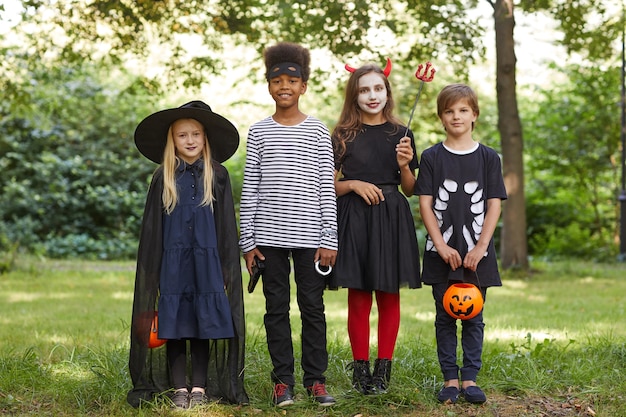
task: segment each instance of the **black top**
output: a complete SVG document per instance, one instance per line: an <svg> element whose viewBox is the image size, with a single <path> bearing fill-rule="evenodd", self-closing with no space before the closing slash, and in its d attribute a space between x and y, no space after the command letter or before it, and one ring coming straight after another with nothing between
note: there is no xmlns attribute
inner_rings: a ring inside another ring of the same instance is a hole
<svg viewBox="0 0 626 417"><path fill-rule="evenodd" d="M407 128L400 126L395 129L391 122L376 126L365 125L353 141L347 143L346 153L340 158L336 157L336 169L341 170L346 179L366 181L382 188L386 199L378 204L369 205L355 192L347 193L337 198L339 237L339 247L337 260L333 272L329 278L329 288L351 288L366 291L382 291L390 293L398 293L400 287L420 288L420 278L419 251L411 209L407 199L398 189L401 180L395 148ZM411 169L417 168L417 156L408 164ZM412 149L415 148L410 131Z"/></svg>
<svg viewBox="0 0 626 417"><path fill-rule="evenodd" d="M441 232L448 245L458 251L462 259L474 247L480 236L487 207L487 199L498 198L504 200L507 196L502 174L500 157L494 150L481 144L469 152L461 153L453 152L440 143L424 151L420 163L420 168L415 187L415 195L429 195L433 197L433 210L439 222ZM493 239L491 239L485 257L478 265L476 273L460 268L454 271L440 258L429 236L427 236L422 275L423 281L428 284L441 283L448 281L468 281L483 287L501 285Z"/></svg>
<svg viewBox="0 0 626 417"><path fill-rule="evenodd" d="M400 185L400 175L395 148L399 141L404 136L405 128L401 126L397 127L394 133L394 125L389 122L379 125L363 125L363 131L353 140L346 143L346 150L342 157L335 159L335 170L342 170L343 180L359 180L378 185ZM412 133L409 129L408 136L411 140L411 144L414 154L413 160L409 163L409 167L414 171L418 166L417 154Z"/></svg>

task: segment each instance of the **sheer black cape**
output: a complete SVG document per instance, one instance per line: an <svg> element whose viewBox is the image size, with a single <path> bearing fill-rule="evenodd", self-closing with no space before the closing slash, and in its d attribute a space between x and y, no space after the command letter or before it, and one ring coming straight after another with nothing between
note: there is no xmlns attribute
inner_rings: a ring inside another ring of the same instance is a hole
<svg viewBox="0 0 626 417"><path fill-rule="evenodd" d="M146 320L157 308L161 259L163 249L162 238L162 222L163 208L162 204L163 174L161 166L154 173L147 196L141 230L138 252L131 327L129 367L133 388L127 395L127 402L134 407L139 407L142 401L152 401L155 395L171 389L166 356L166 345L150 350L146 342L149 338L150 324L151 320ZM232 191L228 172L225 167L213 160L214 178L214 199L213 207L216 225L218 246L226 290L230 305L235 333L235 338L229 339L211 340L209 344L209 360L207 386L207 396L212 399L234 404L248 404L249 400L244 387L245 322L243 299L241 264Z"/></svg>

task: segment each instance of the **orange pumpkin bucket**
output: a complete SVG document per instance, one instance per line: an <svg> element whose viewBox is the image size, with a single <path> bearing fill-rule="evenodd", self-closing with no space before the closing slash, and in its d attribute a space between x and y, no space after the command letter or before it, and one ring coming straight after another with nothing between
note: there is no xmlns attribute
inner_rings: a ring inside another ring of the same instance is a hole
<svg viewBox="0 0 626 417"><path fill-rule="evenodd" d="M146 345L149 348L156 348L161 346L167 342L167 340L158 338L158 311L148 311L140 314L136 320L135 329L137 335L142 344ZM145 334L145 330L149 325L149 333Z"/></svg>
<svg viewBox="0 0 626 417"><path fill-rule="evenodd" d="M483 305L483 298L479 288L472 284L468 283L455 283L448 288L444 294L443 299L443 305L445 310L451 317L462 320L468 320L476 316L482 311Z"/></svg>

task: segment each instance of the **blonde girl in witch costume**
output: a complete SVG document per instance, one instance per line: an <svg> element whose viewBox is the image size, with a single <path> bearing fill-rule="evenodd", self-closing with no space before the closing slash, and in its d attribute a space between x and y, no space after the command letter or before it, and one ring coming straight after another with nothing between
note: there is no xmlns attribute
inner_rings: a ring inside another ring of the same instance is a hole
<svg viewBox="0 0 626 417"><path fill-rule="evenodd" d="M363 394L386 393L390 381L392 360L400 322L400 287L420 288L419 253L412 214L406 196L412 195L418 163L412 133L393 115L394 103L388 78L392 63L388 60L384 70L372 63L356 69L346 66L351 73L346 89L342 113L332 135L335 157L339 244L337 261L331 280L331 287L348 287L348 331L354 360L352 381L354 388ZM378 310L378 349L372 374L369 360L370 318L374 296Z"/></svg>
<svg viewBox="0 0 626 417"><path fill-rule="evenodd" d="M156 394L167 393L174 407L184 409L203 405L211 401L234 403L249 403L243 383L245 329L238 238L232 194L228 172L221 163L233 155L239 144L238 131L228 120L213 112L208 105L200 101L193 101L180 107L157 112L144 119L135 130L135 141L140 153L159 165L153 176L146 201L139 244L133 310L129 366L134 388L128 393L128 402L137 408L143 401L151 401ZM158 338L167 340L164 347L150 349L147 344L152 314L158 309Z"/></svg>

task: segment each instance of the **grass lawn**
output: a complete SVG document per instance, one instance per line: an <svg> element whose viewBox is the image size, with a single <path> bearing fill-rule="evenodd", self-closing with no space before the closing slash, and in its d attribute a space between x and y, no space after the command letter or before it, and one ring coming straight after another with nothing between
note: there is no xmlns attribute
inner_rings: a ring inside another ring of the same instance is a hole
<svg viewBox="0 0 626 417"><path fill-rule="evenodd" d="M247 324L246 386L252 404L243 407L215 405L182 413L188 415L246 416L479 416L626 416L626 264L593 264L573 260L549 264L533 263L533 273L508 272L503 275L504 287L490 289L485 307L485 339L482 370L477 381L488 395L488 402L479 407L461 401L455 405L440 405L434 397L442 382L437 360L434 336L434 307L429 287L401 291L402 315L400 332L393 364L391 389L387 395L362 397L351 391L350 374L344 367L352 361L346 328L346 290L328 291L325 296L328 326L329 367L326 384L339 401L335 407L321 409L308 400L301 385L296 387L297 404L283 411L270 405L270 363L263 326L264 300L261 290L245 295ZM0 276L0 415L73 416L115 416L182 415L162 405L136 410L127 405L125 396L131 385L127 371L129 328L134 278L134 263L56 261L20 258L15 270ZM292 327L299 361L299 313L293 296ZM376 341L376 310L374 306L372 317L372 347ZM296 380L302 381L298 362Z"/></svg>

